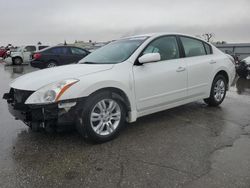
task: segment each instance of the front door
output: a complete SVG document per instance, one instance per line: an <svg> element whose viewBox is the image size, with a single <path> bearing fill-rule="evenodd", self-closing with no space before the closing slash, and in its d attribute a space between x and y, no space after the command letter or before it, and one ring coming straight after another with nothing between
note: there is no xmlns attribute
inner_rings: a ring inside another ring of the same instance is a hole
<svg viewBox="0 0 250 188"><path fill-rule="evenodd" d="M184 100L187 95L187 67L184 60L180 58L180 54L176 38L175 36L165 36L154 40L148 45L142 53L142 55L149 53L159 53L161 57L161 61L149 63L144 64L139 66L135 65L133 68L133 71L135 83L135 89L137 105L137 110L140 112L147 111L151 109L155 109L175 103L179 101Z"/></svg>

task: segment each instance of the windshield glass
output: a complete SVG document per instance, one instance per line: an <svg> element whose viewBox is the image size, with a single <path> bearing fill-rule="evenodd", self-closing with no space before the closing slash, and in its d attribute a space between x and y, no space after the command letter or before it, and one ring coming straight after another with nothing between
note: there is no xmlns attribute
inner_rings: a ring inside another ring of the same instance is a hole
<svg viewBox="0 0 250 188"><path fill-rule="evenodd" d="M93 52L81 60L79 63L98 64L113 64L120 63L128 59L133 53L147 38L147 37L136 37L132 38L124 39L110 43L107 45Z"/></svg>
<svg viewBox="0 0 250 188"><path fill-rule="evenodd" d="M20 47L17 48L12 51L17 52L21 52L22 48Z"/></svg>

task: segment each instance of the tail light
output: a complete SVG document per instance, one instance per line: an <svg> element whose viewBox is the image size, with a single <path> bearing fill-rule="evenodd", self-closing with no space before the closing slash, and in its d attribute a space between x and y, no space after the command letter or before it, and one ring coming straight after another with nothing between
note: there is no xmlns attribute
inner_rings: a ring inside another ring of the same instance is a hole
<svg viewBox="0 0 250 188"><path fill-rule="evenodd" d="M37 60L38 59L42 56L41 55L40 53L36 53L33 55L33 59Z"/></svg>

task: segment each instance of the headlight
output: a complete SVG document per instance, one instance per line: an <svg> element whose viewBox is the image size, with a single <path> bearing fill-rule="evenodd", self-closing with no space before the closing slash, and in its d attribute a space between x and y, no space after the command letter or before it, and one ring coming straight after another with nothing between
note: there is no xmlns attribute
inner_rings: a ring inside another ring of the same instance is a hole
<svg viewBox="0 0 250 188"><path fill-rule="evenodd" d="M66 90L74 84L80 80L76 79L67 79L62 81L50 84L41 88L32 94L25 102L25 104L43 104L52 103L56 102L60 100L60 98Z"/></svg>

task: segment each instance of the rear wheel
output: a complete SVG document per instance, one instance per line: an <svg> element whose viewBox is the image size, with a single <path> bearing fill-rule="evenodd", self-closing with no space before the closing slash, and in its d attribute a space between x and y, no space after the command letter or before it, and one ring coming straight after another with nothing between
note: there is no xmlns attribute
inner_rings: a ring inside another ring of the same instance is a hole
<svg viewBox="0 0 250 188"><path fill-rule="evenodd" d="M214 80L212 84L212 85L210 93L210 97L204 100L208 105L212 106L216 106L220 105L223 101L226 95L227 83L225 77L222 75L217 75Z"/></svg>
<svg viewBox="0 0 250 188"><path fill-rule="evenodd" d="M114 138L119 134L121 130L124 125L125 119L125 109L121 101L112 97L110 92L102 92L89 97L84 105L84 109L80 114L78 118L77 128L80 134L89 140L99 143L108 141Z"/></svg>
<svg viewBox="0 0 250 188"><path fill-rule="evenodd" d="M54 61L50 61L49 63L48 61L47 68L49 68L56 67L57 65L58 64Z"/></svg>
<svg viewBox="0 0 250 188"><path fill-rule="evenodd" d="M15 57L13 60L13 64L16 65L20 65L24 62L23 61L21 57Z"/></svg>

